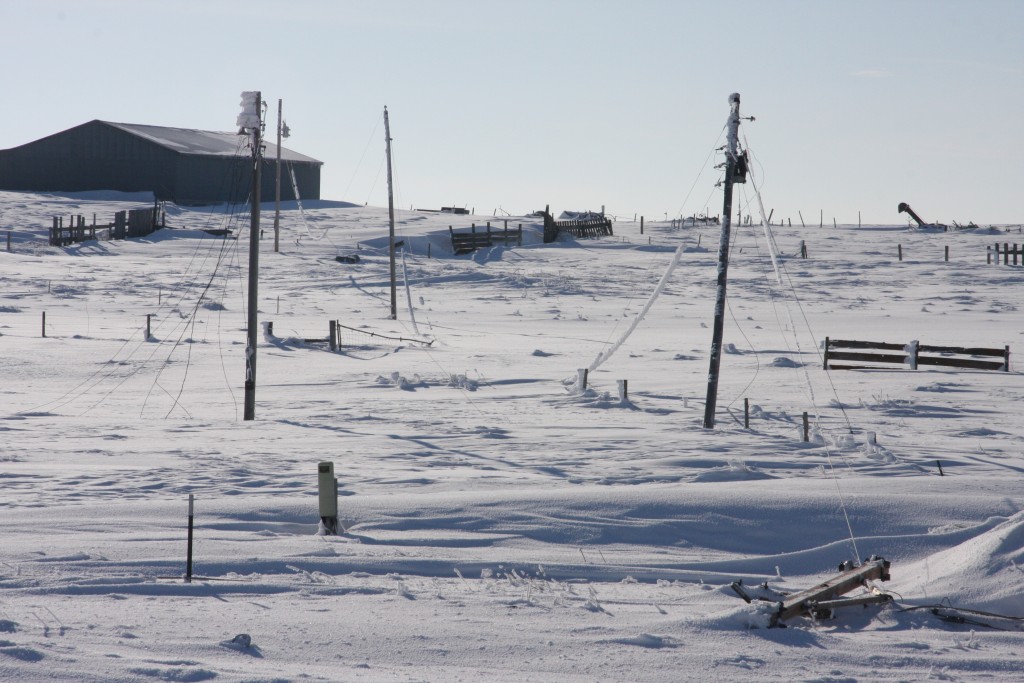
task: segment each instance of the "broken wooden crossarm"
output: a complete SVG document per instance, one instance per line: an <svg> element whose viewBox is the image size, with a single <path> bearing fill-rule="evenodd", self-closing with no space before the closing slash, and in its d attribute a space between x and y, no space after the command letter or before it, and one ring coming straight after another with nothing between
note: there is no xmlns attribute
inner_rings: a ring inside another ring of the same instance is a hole
<svg viewBox="0 0 1024 683"><path fill-rule="evenodd" d="M840 567L842 573L810 589L792 594L779 603L778 610L772 617L771 627L779 626L779 622L819 609L825 608L830 602L834 608L838 606L836 596L843 595L873 580L887 581L890 577L889 570L890 562L882 558L873 556L858 567L851 567L849 563L843 563ZM875 596L870 596L870 602L882 602ZM865 599L850 604L868 604Z"/></svg>
<svg viewBox="0 0 1024 683"><path fill-rule="evenodd" d="M827 618L832 615L833 610L844 607L857 606L866 606L872 604L884 604L892 601L892 596L886 593L873 593L873 594L849 598L819 601L808 601L807 604L808 611L817 618Z"/></svg>

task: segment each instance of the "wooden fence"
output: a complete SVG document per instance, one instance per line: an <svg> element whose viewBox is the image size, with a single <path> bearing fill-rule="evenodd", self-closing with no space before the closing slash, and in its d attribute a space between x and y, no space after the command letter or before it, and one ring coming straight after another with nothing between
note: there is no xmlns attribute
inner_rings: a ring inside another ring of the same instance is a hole
<svg viewBox="0 0 1024 683"><path fill-rule="evenodd" d="M102 239L122 239L146 236L166 225L165 220L166 216L158 206L148 208L116 212L112 223L98 224L94 213L92 224L86 225L84 215L71 216L65 228L63 216L55 216L49 232L49 245L54 246L66 246L91 240Z"/></svg>
<svg viewBox="0 0 1024 683"><path fill-rule="evenodd" d="M613 235L612 219L605 217L598 217L586 219L564 220L555 220L546 208L544 215L544 243L554 242L561 231L567 232L578 238L590 238Z"/></svg>
<svg viewBox="0 0 1024 683"><path fill-rule="evenodd" d="M449 228L453 251L456 255L471 253L480 248L488 248L499 244L503 246L522 246L522 224L511 230L507 227L509 222L505 221L503 230L492 230L490 222L486 223L486 231L477 232L477 226L473 223L469 232L455 232L451 225Z"/></svg>
<svg viewBox="0 0 1024 683"><path fill-rule="evenodd" d="M1004 243L1000 249L1000 244L996 242L994 250L994 262L997 266L1000 262L1000 257L1002 254L1002 261L1004 265L1011 265L1011 256L1012 258L1012 265L1017 266L1020 258L1020 264L1024 266L1024 245L1012 244L1012 248L1009 243ZM987 248L987 263L993 263L992 255L993 251L991 248Z"/></svg>
<svg viewBox="0 0 1024 683"><path fill-rule="evenodd" d="M1008 344L1003 349L993 348L952 347L924 345L915 341L907 344L847 340L836 340L826 337L825 341L823 365L825 370L888 369L874 365L856 365L838 364L833 361L853 361L859 363L885 364L905 366L915 370L922 365L976 369L1009 371L1010 350ZM978 360L978 356L990 358L997 357L1001 360ZM834 349L855 349L853 352Z"/></svg>

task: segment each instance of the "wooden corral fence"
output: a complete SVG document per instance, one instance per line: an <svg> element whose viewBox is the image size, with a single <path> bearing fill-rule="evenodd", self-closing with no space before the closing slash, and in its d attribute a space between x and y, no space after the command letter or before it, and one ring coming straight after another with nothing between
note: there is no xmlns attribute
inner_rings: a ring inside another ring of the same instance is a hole
<svg viewBox="0 0 1024 683"><path fill-rule="evenodd" d="M497 245L508 246L512 245L521 246L522 242L522 223L517 228L510 230L508 226L508 221L504 221L504 228L500 230L492 230L490 222L487 222L485 230L478 232L474 222L469 232L455 232L451 225L449 228L453 251L456 255L471 253L480 248L489 248Z"/></svg>
<svg viewBox="0 0 1024 683"><path fill-rule="evenodd" d="M579 238L589 238L613 235L612 220L607 217L598 217L586 219L570 220L555 220L550 213L549 208L546 208L544 214L544 243L550 243L556 240L560 231L565 231Z"/></svg>
<svg viewBox="0 0 1024 683"><path fill-rule="evenodd" d="M87 225L83 215L71 216L66 227L63 216L54 216L52 225L49 231L49 245L54 246L66 246L91 240L102 239L122 239L146 236L166 225L166 215L158 205L150 208L128 210L115 212L113 223L98 224L94 213L92 224Z"/></svg>
<svg viewBox="0 0 1024 683"><path fill-rule="evenodd" d="M905 366L915 370L922 365L976 369L1009 371L1010 350L1008 345L1001 349L993 348L952 347L924 345L915 341L907 344L832 339L825 337L823 366L825 370L886 369L875 365L856 365L838 364L834 361L853 361L860 363L885 364ZM990 358L996 357L1001 360L978 360L978 356ZM855 349L850 351L835 349Z"/></svg>
<svg viewBox="0 0 1024 683"><path fill-rule="evenodd" d="M994 262L996 265L1000 264L1000 257L1002 254L1002 263L1005 265L1011 265L1011 256L1012 258L1012 265L1017 266L1020 258L1020 264L1024 266L1024 245L1019 245L1015 243L1012 246L1008 243L1003 243L1002 247L996 242L994 250ZM987 250L987 263L993 263L993 251L990 246Z"/></svg>

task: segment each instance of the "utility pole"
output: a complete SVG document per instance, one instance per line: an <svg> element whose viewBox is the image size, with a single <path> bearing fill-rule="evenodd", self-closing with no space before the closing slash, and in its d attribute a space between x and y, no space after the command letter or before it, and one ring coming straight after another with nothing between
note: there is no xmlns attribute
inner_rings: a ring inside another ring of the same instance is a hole
<svg viewBox="0 0 1024 683"><path fill-rule="evenodd" d="M246 367L244 397L244 421L250 421L255 419L255 404L258 290L259 234L261 174L262 158L262 99L260 91L247 91L242 93L242 102L243 110L236 121L240 127L239 134L252 134L252 183L250 201L251 205L248 292Z"/></svg>
<svg viewBox="0 0 1024 683"><path fill-rule="evenodd" d="M282 99L278 100L276 152L275 205L274 232L274 252L279 253L280 211L281 179L281 155L282 133Z"/></svg>
<svg viewBox="0 0 1024 683"><path fill-rule="evenodd" d="M389 257L390 279L390 316L392 320L397 320L396 270L395 247L395 229L394 206L392 183L392 166L391 143L392 139L390 135L388 111L385 105L384 110L384 118L386 145L388 196L389 220Z"/></svg>
<svg viewBox="0 0 1024 683"><path fill-rule="evenodd" d="M727 139L724 186L724 203L718 261L716 302L706 402L703 427L707 429L714 429L723 334L731 221L732 191L734 182L745 182L746 160L740 156L738 139L740 94L734 93L729 96L731 110L727 123Z"/></svg>

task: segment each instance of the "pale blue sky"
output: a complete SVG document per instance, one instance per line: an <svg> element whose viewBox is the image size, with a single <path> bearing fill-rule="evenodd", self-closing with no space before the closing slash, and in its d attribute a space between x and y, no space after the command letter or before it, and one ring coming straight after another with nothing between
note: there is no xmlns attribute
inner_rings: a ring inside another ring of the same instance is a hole
<svg viewBox="0 0 1024 683"><path fill-rule="evenodd" d="M851 222L902 223L895 206L906 200L928 221L1024 222L1019 189L1024 176L1024 0L756 1L490 1L206 0L5 0L0 7L0 50L6 70L0 149L17 146L93 119L217 130L232 130L242 89L260 89L271 102L270 132L280 97L294 135L286 146L324 161L323 197L384 205L382 106L390 107L399 201L403 208L466 205L488 215L497 207L520 213L551 204L553 209L598 209L603 203L611 214L655 217L722 208L714 171L700 171L727 118L729 92L741 92L743 113L759 119L741 128L760 162L766 208L785 218Z"/></svg>

